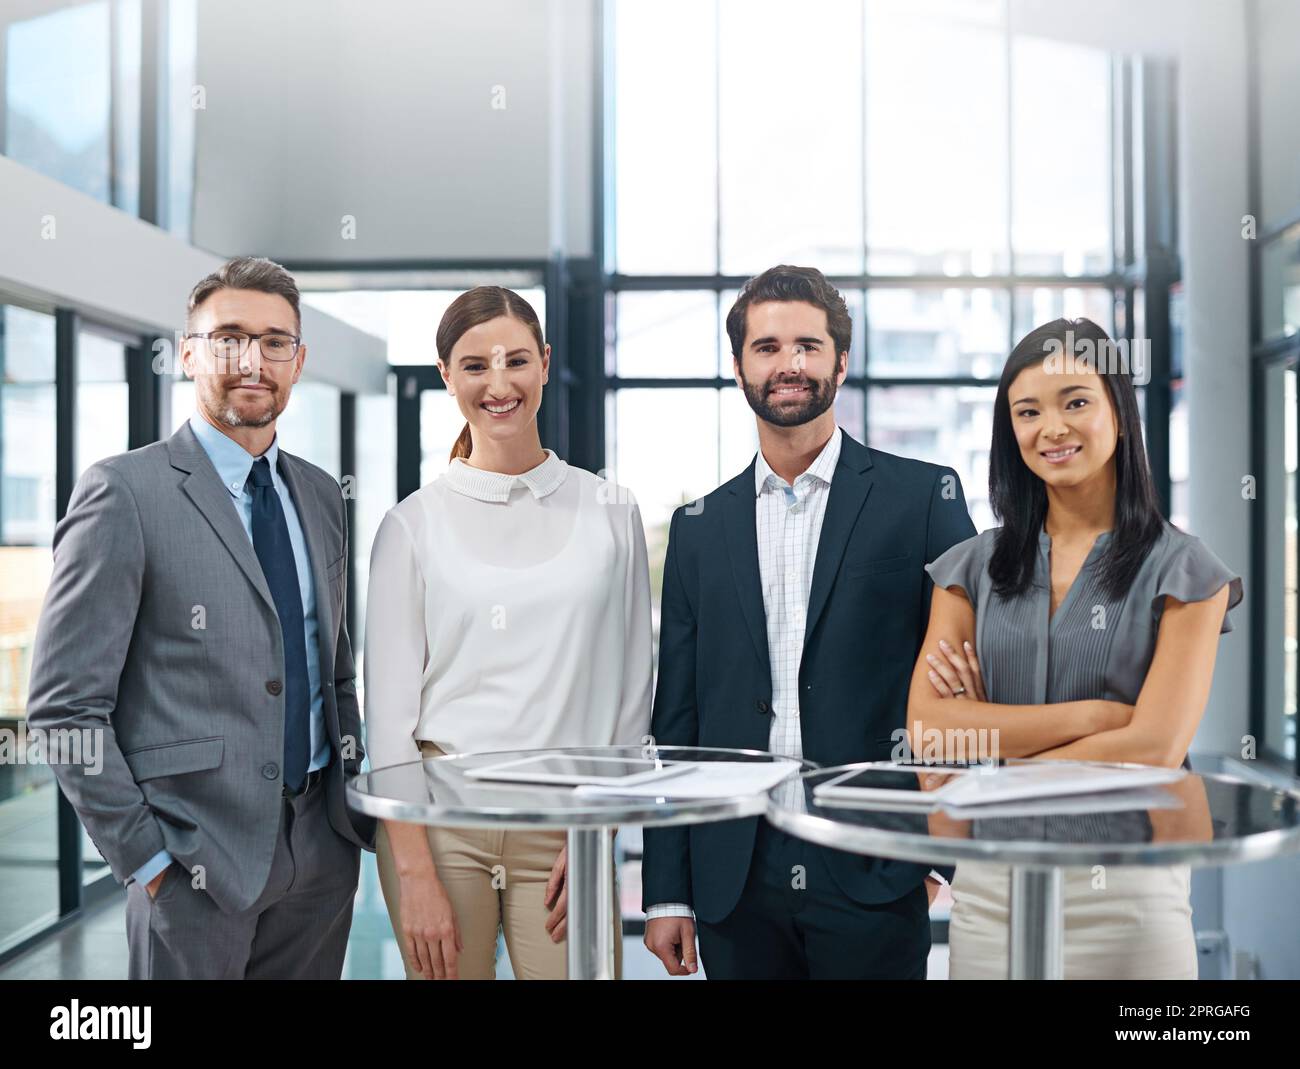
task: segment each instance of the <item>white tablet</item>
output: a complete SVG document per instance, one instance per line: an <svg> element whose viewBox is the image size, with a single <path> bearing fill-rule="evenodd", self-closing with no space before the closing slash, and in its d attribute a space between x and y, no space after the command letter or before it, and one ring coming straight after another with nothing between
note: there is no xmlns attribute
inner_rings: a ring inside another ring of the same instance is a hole
<svg viewBox="0 0 1300 1069"><path fill-rule="evenodd" d="M463 774L469 779L571 786L586 784L621 785L643 783L680 774L691 768L690 763L582 755L538 754L497 764L468 769Z"/></svg>
<svg viewBox="0 0 1300 1069"><path fill-rule="evenodd" d="M946 791L955 786L959 779L952 780L933 790L919 790L918 772L959 776L966 774L966 768L929 768L918 766L914 769L882 769L852 770L813 788L813 797L815 802L844 805L859 804L873 807L881 803L910 808L928 808L943 800Z"/></svg>

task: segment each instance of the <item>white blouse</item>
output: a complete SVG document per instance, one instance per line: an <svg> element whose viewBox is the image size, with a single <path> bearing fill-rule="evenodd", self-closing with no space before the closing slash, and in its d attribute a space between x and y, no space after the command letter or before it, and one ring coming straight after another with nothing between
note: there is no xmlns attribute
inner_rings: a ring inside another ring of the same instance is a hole
<svg viewBox="0 0 1300 1069"><path fill-rule="evenodd" d="M649 731L652 658L650 593L645 538L638 506L630 491L567 464L548 448L545 462L518 476L479 470L457 458L443 475L390 509L381 523L372 550L365 642L365 718L370 768L420 760L419 741L431 741L446 753L636 743Z"/></svg>

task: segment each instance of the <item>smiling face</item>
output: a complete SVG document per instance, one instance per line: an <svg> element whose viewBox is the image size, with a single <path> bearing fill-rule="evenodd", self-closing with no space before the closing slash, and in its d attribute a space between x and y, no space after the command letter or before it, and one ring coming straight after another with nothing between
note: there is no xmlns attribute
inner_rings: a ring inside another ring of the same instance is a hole
<svg viewBox="0 0 1300 1069"><path fill-rule="evenodd" d="M750 406L761 420L779 426L796 426L810 422L829 409L847 372L847 354L837 354L828 330L826 311L806 301L765 301L748 307L742 359L733 358L734 372Z"/></svg>
<svg viewBox="0 0 1300 1069"><path fill-rule="evenodd" d="M550 346L539 354L534 334L524 323L512 317L503 315L469 328L456 342L446 363L440 361L438 366L448 390L455 398L476 439L503 441L516 435L535 421L542 397L542 387L548 381Z"/></svg>
<svg viewBox="0 0 1300 1069"><path fill-rule="evenodd" d="M279 361L264 358L260 343L251 344L236 364L215 358L205 338L188 338L183 342L181 356L184 373L196 382L196 402L213 423L230 427L261 427L272 423L287 405L292 386L299 380L306 354L306 345L300 345L293 360ZM254 290L224 288L212 293L191 315L188 332L207 333L228 330L252 334L275 333L298 336L300 329L291 305L283 296Z"/></svg>
<svg viewBox="0 0 1300 1069"><path fill-rule="evenodd" d="M1019 373L1008 390L1012 426L1024 463L1051 488L1076 487L1114 464L1118 428L1115 413L1107 387L1099 375L1085 365L1071 363L1065 373L1048 372L1042 364L1031 365Z"/></svg>

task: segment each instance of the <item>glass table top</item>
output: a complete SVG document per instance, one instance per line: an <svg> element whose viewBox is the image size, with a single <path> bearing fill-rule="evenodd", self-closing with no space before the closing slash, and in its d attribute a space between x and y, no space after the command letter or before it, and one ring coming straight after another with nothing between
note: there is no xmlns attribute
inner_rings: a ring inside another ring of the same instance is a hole
<svg viewBox="0 0 1300 1069"><path fill-rule="evenodd" d="M936 865L978 860L1035 866L1109 865L1216 865L1264 859L1300 851L1300 793L1257 785L1224 775L1190 774L1162 786L1047 800L999 803L997 808L951 810L937 803L922 811L878 803L843 805L813 795L816 787L854 770L907 771L916 777L918 791L934 790L956 773L941 766L903 766L890 762L867 762L808 771L768 792L768 819L787 833L819 844L861 854Z"/></svg>
<svg viewBox="0 0 1300 1069"><path fill-rule="evenodd" d="M635 798L595 797L576 793L573 787L485 781L466 776L469 771L541 754L638 760L789 764L792 776L814 766L760 751L662 746L610 746L445 755L358 774L348 785L348 804L369 815L390 820L453 827L543 827L556 828L637 825L659 826L698 823L763 815L768 801L763 790L721 798L679 799L663 796Z"/></svg>

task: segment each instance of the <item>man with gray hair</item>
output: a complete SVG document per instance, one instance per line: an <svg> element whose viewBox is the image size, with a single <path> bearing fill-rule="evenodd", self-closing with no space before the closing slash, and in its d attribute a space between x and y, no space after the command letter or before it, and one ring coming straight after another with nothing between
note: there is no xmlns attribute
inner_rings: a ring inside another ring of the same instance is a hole
<svg viewBox="0 0 1300 1069"><path fill-rule="evenodd" d="M54 569L36 637L27 720L34 728L94 731L103 739L100 774L70 763L54 764L59 782L115 876L127 884L127 927L131 978L340 978L363 848L373 849L374 822L347 809L343 786L364 760L352 654L344 620L348 536L341 488L329 474L280 448L275 425L305 364L297 286L288 271L264 258L236 258L199 282L190 295L181 354L183 369L196 383L196 413L168 440L100 461L82 475L54 538Z"/></svg>

